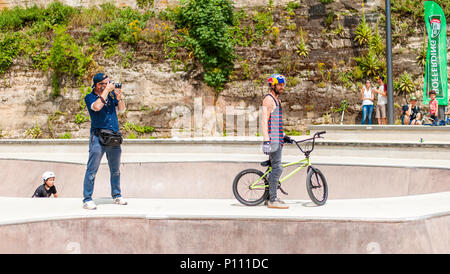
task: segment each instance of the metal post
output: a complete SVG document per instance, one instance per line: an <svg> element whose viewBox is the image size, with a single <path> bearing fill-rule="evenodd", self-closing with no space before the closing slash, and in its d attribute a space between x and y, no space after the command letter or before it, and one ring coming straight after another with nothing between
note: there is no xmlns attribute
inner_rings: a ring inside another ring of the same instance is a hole
<svg viewBox="0 0 450 274"><path fill-rule="evenodd" d="M394 123L394 119L393 88L392 65L392 44L391 21L391 5L390 0L385 0L386 8L386 53L387 75L387 87L388 103L387 107L388 113L388 124L393 125Z"/></svg>

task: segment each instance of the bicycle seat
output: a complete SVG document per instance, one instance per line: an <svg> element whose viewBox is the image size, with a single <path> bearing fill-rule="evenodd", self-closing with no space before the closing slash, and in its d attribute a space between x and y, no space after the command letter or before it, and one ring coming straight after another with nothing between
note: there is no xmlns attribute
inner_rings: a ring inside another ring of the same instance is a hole
<svg viewBox="0 0 450 274"><path fill-rule="evenodd" d="M263 162L259 163L262 165L260 166L266 167L271 165L270 159L268 160L267 160Z"/></svg>

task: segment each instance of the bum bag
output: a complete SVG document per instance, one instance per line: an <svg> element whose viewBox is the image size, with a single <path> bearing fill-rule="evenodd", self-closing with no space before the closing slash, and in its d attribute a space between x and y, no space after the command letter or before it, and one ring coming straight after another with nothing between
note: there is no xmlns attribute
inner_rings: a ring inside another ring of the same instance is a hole
<svg viewBox="0 0 450 274"><path fill-rule="evenodd" d="M101 145L106 146L119 146L121 145L123 140L122 135L120 132L115 132L111 130L105 129L97 129L93 132L98 138Z"/></svg>

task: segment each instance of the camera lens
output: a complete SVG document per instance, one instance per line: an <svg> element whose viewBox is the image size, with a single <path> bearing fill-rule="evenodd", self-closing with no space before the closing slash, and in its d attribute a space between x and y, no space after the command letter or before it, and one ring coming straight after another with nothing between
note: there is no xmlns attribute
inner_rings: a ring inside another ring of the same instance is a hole
<svg viewBox="0 0 450 274"><path fill-rule="evenodd" d="M122 88L122 83L115 83L115 88L120 88L118 89Z"/></svg>

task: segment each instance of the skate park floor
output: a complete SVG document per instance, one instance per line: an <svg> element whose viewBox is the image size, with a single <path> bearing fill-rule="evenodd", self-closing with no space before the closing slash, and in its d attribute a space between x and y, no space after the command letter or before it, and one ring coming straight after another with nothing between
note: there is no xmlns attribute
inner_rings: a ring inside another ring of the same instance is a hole
<svg viewBox="0 0 450 274"><path fill-rule="evenodd" d="M446 155L449 145L441 141L432 144L431 139L428 147L406 142L386 144L367 141L342 145L336 140L317 148L317 156L311 156L315 164L335 166L334 171L350 166L361 168L359 174L352 174L349 168L341 185L347 193L352 191L352 179L362 176L370 169L369 176L383 178L382 188L386 189L407 177L410 182L401 186L403 190L390 193L381 193L375 197L361 195L361 189L355 188L355 196L334 196L332 191L325 206L316 206L302 193L280 197L289 205L290 209L270 209L262 205L251 207L242 205L230 195L231 182L227 183L225 197L218 194L193 198L182 198L181 194L190 190L183 188L178 196L158 195L146 198L146 194L125 196L130 204L124 206L114 205L108 195L108 173L98 174L104 179L96 181L94 196L98 209L90 211L82 208L82 194L75 191L70 197L43 199L33 199L23 195L0 195L0 236L3 240L0 253L240 253L244 254L263 253L450 253L450 182L449 178L450 159L443 157L429 157L425 154L417 155L417 150L428 152L437 148L442 155ZM152 141L142 142L124 144L123 163L148 168L147 163L204 163L208 162L223 163L257 164L265 159L256 148L260 143L252 140L242 146L247 147L253 143L253 152L235 146L235 140L223 145L221 152L209 151L213 146L202 148L202 141L196 142L200 150L195 152L180 147L163 153L169 147L173 148L174 143L158 144L165 147L158 148ZM0 159L4 166L15 161L29 161L35 163L62 163L80 167L82 173L87 158L86 141L77 141L59 144L47 143L54 150L48 154L48 148L39 148L44 142L5 142L5 146L0 145ZM10 176L30 174L34 181L41 171L32 170L36 166L24 164L2 178L5 182ZM299 159L294 152L287 151L284 161ZM175 171L176 166L165 167L157 166L161 173ZM395 177L383 177L394 168L400 171ZM217 177L235 177L234 170L232 174L218 173ZM52 238L44 237L44 231L52 231ZM340 184L330 178L329 187ZM367 193L374 191L367 183ZM343 176L334 172L330 177ZM194 191L196 181L190 183ZM413 149L415 154L404 154ZM140 177L127 177L136 180ZM104 160L102 167L107 168ZM296 188L305 188L304 184Z"/></svg>
<svg viewBox="0 0 450 274"><path fill-rule="evenodd" d="M154 254L191 253L354 253L448 253L450 244L448 235L450 224L450 192L436 193L389 198L329 200L324 206L317 206L308 200L285 200L290 209L270 209L262 205L250 207L241 205L235 199L150 199L128 198L128 206L114 205L111 198L96 198L97 210L83 210L80 198L59 198L41 199L0 197L0 231L3 241L0 253L150 253ZM268 248L267 243L276 239L277 244ZM255 235L260 244L255 244Z"/></svg>

